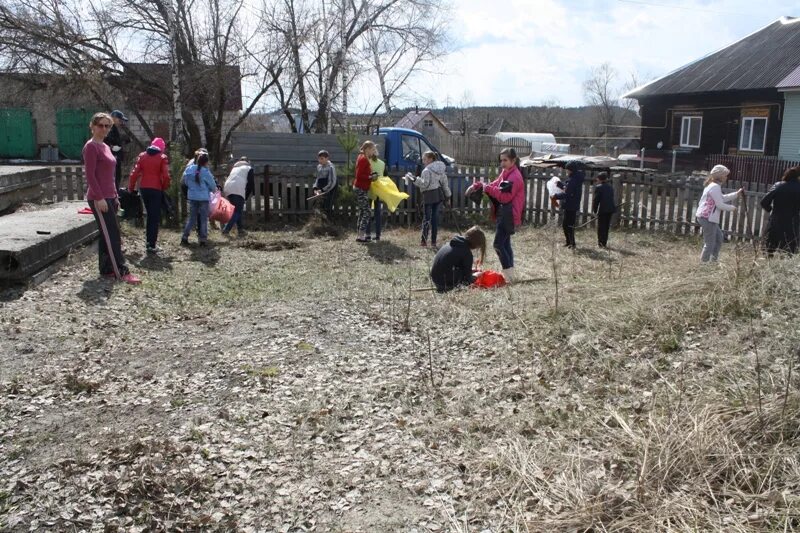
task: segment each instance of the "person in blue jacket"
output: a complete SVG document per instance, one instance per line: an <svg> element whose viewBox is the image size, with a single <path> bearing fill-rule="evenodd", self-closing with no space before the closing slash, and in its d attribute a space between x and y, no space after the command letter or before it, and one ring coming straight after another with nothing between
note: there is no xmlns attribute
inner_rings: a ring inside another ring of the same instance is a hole
<svg viewBox="0 0 800 533"><path fill-rule="evenodd" d="M560 200L562 212L562 226L566 241L565 246L572 249L576 248L575 235L575 227L577 218L577 214L580 209L580 204L585 176L580 163L576 161L570 161L564 166L567 172L568 178L564 192L556 194L553 198Z"/></svg>
<svg viewBox="0 0 800 533"><path fill-rule="evenodd" d="M217 185L213 175L208 168L209 158L207 154L200 154L195 161L187 167L183 175L182 181L187 187L187 198L189 202L190 212L182 236L181 245L185 246L189 244L188 238L197 221L199 225L199 234L200 246L206 246L208 233L209 199L211 193L217 190Z"/></svg>

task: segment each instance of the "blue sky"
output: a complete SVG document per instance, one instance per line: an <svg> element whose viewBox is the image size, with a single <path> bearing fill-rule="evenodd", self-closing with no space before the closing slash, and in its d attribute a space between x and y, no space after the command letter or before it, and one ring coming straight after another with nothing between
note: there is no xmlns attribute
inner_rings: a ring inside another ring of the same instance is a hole
<svg viewBox="0 0 800 533"><path fill-rule="evenodd" d="M553 100L564 106L583 105L582 83L593 66L609 61L623 76L635 71L646 82L738 40L783 16L800 16L800 0L733 0L727 1L671 0L452 0L452 33L456 50L439 65L437 74L421 76L411 84L402 104L417 103L423 106L430 98L440 106L448 102L455 105L466 98L477 105L534 105ZM371 90L363 86L359 101L372 100Z"/></svg>

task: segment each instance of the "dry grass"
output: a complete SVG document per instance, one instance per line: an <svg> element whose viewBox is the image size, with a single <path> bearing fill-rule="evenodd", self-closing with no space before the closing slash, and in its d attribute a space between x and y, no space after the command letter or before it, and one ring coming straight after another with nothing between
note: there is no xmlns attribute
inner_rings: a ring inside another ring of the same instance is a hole
<svg viewBox="0 0 800 533"><path fill-rule="evenodd" d="M519 277L549 280L495 291L410 292L426 285L432 251L419 249L416 231L396 228L384 234L385 242L363 246L352 242L352 233L329 232L316 220L304 230L251 232L246 240L219 243L209 251L176 249L157 262L142 256L136 268L147 271L141 288L119 288L107 305L122 310L137 308L137 327L152 329L154 342L163 342L159 328L184 322L210 325L236 312L242 324L235 329L242 346L264 346L274 334L306 334L294 323L281 323L287 308L299 313L321 306L344 310L334 336L314 324L314 341L295 339L286 351L299 354L296 363L273 367L274 348L240 348L261 359L231 368L218 363L225 379L239 374L259 385L258 410L282 413L271 393L290 378L313 384L317 372L330 371L325 356L370 373L375 360L402 367L402 379L373 375L356 397L343 385L356 373L316 389L302 386L302 398L289 413L304 423L291 425L292 442L309 443L308 454L332 450L316 442L319 429L310 421L342 414L332 426L348 424L352 404L367 410L384 402L392 414L374 421L368 413L358 424L412 437L416 447L404 451L409 460L387 459L396 470L384 480L394 509L418 508L426 498L449 531L634 531L800 531L800 394L797 385L800 261L755 258L751 247L725 244L722 265L698 266L699 240L652 234L613 233L610 251L595 250L590 229L578 233L579 251L561 249L559 227L527 228L513 237ZM136 515L152 527L174 519L188 528L202 526L207 507L175 517L167 496L191 489L193 498L212 507L206 476L193 477L179 460L177 486L167 483L161 459L181 449L165 447L163 451L111 449L99 456L116 461L126 453L132 457L126 502L151 506ZM341 522L320 520L318 530L376 531L397 529L379 521L359 528L342 516ZM203 434L167 435L196 452ZM9 331L19 326L14 321L26 304L22 301L1 318ZM191 369L191 350L173 341L182 358L175 367ZM13 396L29 384L7 378L0 388ZM424 531L429 517L408 516L406 528ZM295 451L275 445L268 457L291 458ZM84 381L67 376L67 389L84 393ZM170 407L190 410L192 403L177 394ZM243 436L243 447L264 438L256 430ZM123 327L109 333L110 342L125 343ZM88 307L89 321L106 315L108 309ZM38 309L24 320L26 328L40 325ZM232 411L221 424L229 424L246 415ZM137 493L139 479L159 479ZM115 498L120 498L119 482L108 483ZM355 474L347 481L360 489L363 479ZM113 383L106 381L93 397L102 396ZM490 250L487 268L500 269ZM233 521L215 530L241 526ZM214 402L214 411L230 407ZM220 343L220 350L240 350ZM5 502L0 491L0 519ZM281 508L286 516L299 509Z"/></svg>

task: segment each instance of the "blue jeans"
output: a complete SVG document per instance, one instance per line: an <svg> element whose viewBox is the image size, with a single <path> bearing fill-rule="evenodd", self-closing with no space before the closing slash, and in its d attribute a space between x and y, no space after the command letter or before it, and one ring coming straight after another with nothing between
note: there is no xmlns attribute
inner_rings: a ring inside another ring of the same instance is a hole
<svg viewBox="0 0 800 533"><path fill-rule="evenodd" d="M230 220L223 229L223 233L228 234L235 224L240 233L243 229L242 216L246 199L241 196L236 194L230 194L227 198L235 208L234 212Z"/></svg>
<svg viewBox="0 0 800 533"><path fill-rule="evenodd" d="M203 201L189 200L190 212L182 237L184 240L188 240L189 234L194 227L196 222L199 223L199 236L200 242L206 242L208 235L208 227L209 201Z"/></svg>
<svg viewBox="0 0 800 533"><path fill-rule="evenodd" d="M158 189L146 188L140 189L140 195L144 204L147 215L146 230L146 243L148 247L155 247L157 241L161 217L161 208L163 196L162 191Z"/></svg>
<svg viewBox="0 0 800 533"><path fill-rule="evenodd" d="M501 263L502 269L513 268L514 266L514 260L513 251L511 245L511 234L506 231L502 226L502 224L497 224L495 237L493 243L494 250L495 250Z"/></svg>
<svg viewBox="0 0 800 533"><path fill-rule="evenodd" d="M424 217L422 225L421 242L425 243L427 241L429 231L430 231L432 244L436 244L438 233L438 212L441 202L430 204L424 204Z"/></svg>
<svg viewBox="0 0 800 533"><path fill-rule="evenodd" d="M373 219L369 221L366 234L370 236L373 220L375 225L375 239L379 241L381 236L382 222L382 208L383 206L381 201L375 198L373 211L374 215Z"/></svg>

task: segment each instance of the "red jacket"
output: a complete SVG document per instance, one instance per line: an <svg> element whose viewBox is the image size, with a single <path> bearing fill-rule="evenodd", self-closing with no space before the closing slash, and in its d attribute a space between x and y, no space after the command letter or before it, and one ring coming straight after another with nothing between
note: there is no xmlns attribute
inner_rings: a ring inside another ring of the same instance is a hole
<svg viewBox="0 0 800 533"><path fill-rule="evenodd" d="M360 154L357 159L355 173L354 187L358 188L365 191L369 191L371 184L370 175L372 172L369 160L364 154Z"/></svg>
<svg viewBox="0 0 800 533"><path fill-rule="evenodd" d="M168 159L165 154L158 152L150 152L146 151L139 154L135 165L130 175L128 188L131 192L135 192L137 181L141 178L138 188L154 189L164 191L170 186L169 163Z"/></svg>

